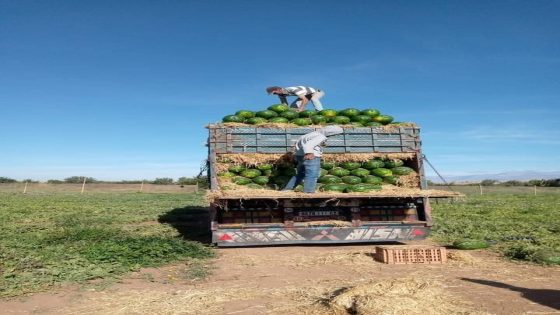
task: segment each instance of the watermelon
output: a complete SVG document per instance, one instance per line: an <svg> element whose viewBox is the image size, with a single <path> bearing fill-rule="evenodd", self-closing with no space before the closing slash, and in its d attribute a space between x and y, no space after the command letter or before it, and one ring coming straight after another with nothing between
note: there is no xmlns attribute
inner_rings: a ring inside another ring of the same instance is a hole
<svg viewBox="0 0 560 315"><path fill-rule="evenodd" d="M259 117L254 117L246 120L246 123L254 125L265 123L267 122L267 119Z"/></svg>
<svg viewBox="0 0 560 315"><path fill-rule="evenodd" d="M397 185L398 183L398 178L394 176L387 176L383 178L384 183L385 182L393 185Z"/></svg>
<svg viewBox="0 0 560 315"><path fill-rule="evenodd" d="M292 123L297 125L300 126L307 126L311 124L312 122L310 118L296 118L291 121Z"/></svg>
<svg viewBox="0 0 560 315"><path fill-rule="evenodd" d="M398 175L407 175L415 171L412 168L403 166L399 166L401 167L396 167L391 169L393 173L393 174Z"/></svg>
<svg viewBox="0 0 560 315"><path fill-rule="evenodd" d="M488 242L481 240L465 239L463 240L456 241L453 243L453 247L463 250L468 250L479 249L488 248L489 246Z"/></svg>
<svg viewBox="0 0 560 315"><path fill-rule="evenodd" d="M279 177L274 177L272 180L273 183L282 186L284 185L290 180L291 176L277 176Z"/></svg>
<svg viewBox="0 0 560 315"><path fill-rule="evenodd" d="M381 177L386 177L391 176L393 175L391 170L390 169L382 168L377 168L372 170L371 169L371 174L374 175Z"/></svg>
<svg viewBox="0 0 560 315"><path fill-rule="evenodd" d="M337 116L333 118L332 117L332 122L336 124L347 124L351 121L349 117L343 116Z"/></svg>
<svg viewBox="0 0 560 315"><path fill-rule="evenodd" d="M284 168L280 170L280 173L285 176L293 176L297 173L295 168Z"/></svg>
<svg viewBox="0 0 560 315"><path fill-rule="evenodd" d="M268 110L275 111L273 112L280 113L285 112L290 110L290 108L288 105L284 104L276 104L274 105L270 105L272 106L268 107Z"/></svg>
<svg viewBox="0 0 560 315"><path fill-rule="evenodd" d="M261 175L262 174L260 170L256 169L246 169L240 173L241 176L249 178L254 178Z"/></svg>
<svg viewBox="0 0 560 315"><path fill-rule="evenodd" d="M358 169L351 170L351 174L355 176L362 177L369 176L370 173L369 170L362 168L356 168Z"/></svg>
<svg viewBox="0 0 560 315"><path fill-rule="evenodd" d="M351 108L347 108L349 109L345 109L339 112L338 114L342 116L351 117L356 116L360 114L360 111L357 109Z"/></svg>
<svg viewBox="0 0 560 315"><path fill-rule="evenodd" d="M274 117L268 120L268 121L272 123L289 123L289 119L282 117Z"/></svg>
<svg viewBox="0 0 560 315"><path fill-rule="evenodd" d="M249 183L245 186L252 189L264 189L264 187L258 184L254 183Z"/></svg>
<svg viewBox="0 0 560 315"><path fill-rule="evenodd" d="M365 109L367 110L362 110L360 113L360 115L365 115L371 117L379 116L380 115L380 111L376 109Z"/></svg>
<svg viewBox="0 0 560 315"><path fill-rule="evenodd" d="M321 183L328 184L339 183L343 181L338 177L333 175L326 175L321 177L320 177L318 181Z"/></svg>
<svg viewBox="0 0 560 315"><path fill-rule="evenodd" d="M308 118L314 115L316 115L316 111L314 110L305 110L300 112L299 113L299 117L306 118Z"/></svg>
<svg viewBox="0 0 560 315"><path fill-rule="evenodd" d="M381 189L381 187L377 185L363 184L356 184L348 187L347 188L345 191L348 192L368 192L372 190L377 190Z"/></svg>
<svg viewBox="0 0 560 315"><path fill-rule="evenodd" d="M348 186L349 185L341 184L325 184L327 185L323 185L321 188L322 191L329 191L344 192L344 191Z"/></svg>
<svg viewBox="0 0 560 315"><path fill-rule="evenodd" d="M330 170L329 169L329 174L336 176L337 176L341 177L346 176L350 174L350 171L344 168L340 167L335 167Z"/></svg>
<svg viewBox="0 0 560 315"><path fill-rule="evenodd" d="M360 123L365 125L367 123L371 122L371 118L370 116L362 115L352 116L351 119L352 121Z"/></svg>
<svg viewBox="0 0 560 315"><path fill-rule="evenodd" d="M330 170L335 167L335 163L331 162L326 162L322 161L321 164L321 168L325 169L326 170Z"/></svg>
<svg viewBox="0 0 560 315"><path fill-rule="evenodd" d="M304 186L301 184L297 185L295 188L294 186L294 191L297 192L303 192Z"/></svg>
<svg viewBox="0 0 560 315"><path fill-rule="evenodd" d="M382 168L386 165L385 164L382 160L377 159L373 159L362 163L362 167L366 169L371 170L377 168Z"/></svg>
<svg viewBox="0 0 560 315"><path fill-rule="evenodd" d="M264 176L271 176L273 174L273 170L269 170L271 169L267 170L263 170L262 173Z"/></svg>
<svg viewBox="0 0 560 315"><path fill-rule="evenodd" d="M328 174L328 170L322 169L320 169L320 175L319 175L320 177L325 176Z"/></svg>
<svg viewBox="0 0 560 315"><path fill-rule="evenodd" d="M233 173L239 173L247 169L246 168L246 167L242 165L233 165L229 167L228 170Z"/></svg>
<svg viewBox="0 0 560 315"><path fill-rule="evenodd" d="M316 125L325 124L328 122L328 118L320 115L315 115L311 117L312 122Z"/></svg>
<svg viewBox="0 0 560 315"><path fill-rule="evenodd" d="M381 184L383 180L381 177L376 176L372 175L369 175L362 178L362 182L368 184Z"/></svg>
<svg viewBox="0 0 560 315"><path fill-rule="evenodd" d="M271 119L269 118L277 117L278 115L275 111L269 110L263 110L265 111L260 111L256 113L256 116L259 117L266 119Z"/></svg>
<svg viewBox="0 0 560 315"><path fill-rule="evenodd" d="M392 159L384 162L386 168L392 168L399 167L404 165L404 162L402 160L398 159Z"/></svg>
<svg viewBox="0 0 560 315"><path fill-rule="evenodd" d="M345 176L341 178L344 183L350 184L352 185L361 183L363 181L359 178L361 177L353 176Z"/></svg>
<svg viewBox="0 0 560 315"><path fill-rule="evenodd" d="M360 168L361 164L357 162L342 162L341 164L340 162L340 167L341 167L348 170L352 170Z"/></svg>
<svg viewBox="0 0 560 315"><path fill-rule="evenodd" d="M328 118L335 118L333 117L337 116L337 111L335 110L330 109L326 109L319 112L319 115L321 115Z"/></svg>
<svg viewBox="0 0 560 315"><path fill-rule="evenodd" d="M220 177L232 177L236 176L236 174L232 172L226 171L227 172L223 172L216 174Z"/></svg>
<svg viewBox="0 0 560 315"><path fill-rule="evenodd" d="M236 184L241 185L246 185L252 182L251 179L245 177L239 176L237 176L233 178L233 182Z"/></svg>
<svg viewBox="0 0 560 315"><path fill-rule="evenodd" d="M260 185L266 185L269 181L269 177L265 176L258 176L254 178L253 177L253 182Z"/></svg>
<svg viewBox="0 0 560 315"><path fill-rule="evenodd" d="M378 115L380 116L373 117L373 121L378 122L384 125L391 123L393 121L393 117L388 115Z"/></svg>
<svg viewBox="0 0 560 315"><path fill-rule="evenodd" d="M250 118L255 117L255 113L252 111L244 110L240 110L236 112L235 115L243 118L246 119Z"/></svg>
<svg viewBox="0 0 560 315"><path fill-rule="evenodd" d="M378 122L371 121L371 122L366 123L365 126L372 127L378 127L384 125Z"/></svg>
<svg viewBox="0 0 560 315"><path fill-rule="evenodd" d="M222 121L225 122L243 123L244 122L244 118L240 116L234 115L228 115L224 117L223 117Z"/></svg>
<svg viewBox="0 0 560 315"><path fill-rule="evenodd" d="M292 110L288 110L290 111L287 111L280 113L280 116L288 119L291 120L299 117L299 116L298 112Z"/></svg>
<svg viewBox="0 0 560 315"><path fill-rule="evenodd" d="M272 164L264 163L265 164L261 164L257 165L257 169L261 170L262 171L268 170L272 170L273 166Z"/></svg>

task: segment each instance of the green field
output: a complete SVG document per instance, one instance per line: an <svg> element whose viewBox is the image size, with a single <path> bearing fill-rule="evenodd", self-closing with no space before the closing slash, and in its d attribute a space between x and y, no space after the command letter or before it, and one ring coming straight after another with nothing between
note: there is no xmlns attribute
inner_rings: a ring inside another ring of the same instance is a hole
<svg viewBox="0 0 560 315"><path fill-rule="evenodd" d="M58 193L40 194L0 193L0 296L13 296L46 289L66 283L84 283L96 279L113 279L127 272L148 266L156 266L178 261L188 260L201 262L213 256L213 250L206 245L209 241L208 219L202 195L187 194L92 193L83 195ZM560 252L560 195L552 194L537 196L526 194L499 194L495 195L473 195L461 202L432 204L435 224L432 238L447 245L456 240L467 238L487 240L494 245L490 248L512 258L545 263Z"/></svg>

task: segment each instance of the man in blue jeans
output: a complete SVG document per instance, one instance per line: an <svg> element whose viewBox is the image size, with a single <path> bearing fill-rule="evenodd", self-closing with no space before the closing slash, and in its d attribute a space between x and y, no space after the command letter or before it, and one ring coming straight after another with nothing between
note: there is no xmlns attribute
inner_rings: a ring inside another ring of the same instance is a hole
<svg viewBox="0 0 560 315"><path fill-rule="evenodd" d="M327 139L327 137L343 133L343 130L340 126L332 125L325 127L304 135L296 142L295 149L295 157L297 164L297 174L291 178L283 190L292 190L303 181L304 183L304 193L314 193L320 172L321 157L323 152L322 147Z"/></svg>

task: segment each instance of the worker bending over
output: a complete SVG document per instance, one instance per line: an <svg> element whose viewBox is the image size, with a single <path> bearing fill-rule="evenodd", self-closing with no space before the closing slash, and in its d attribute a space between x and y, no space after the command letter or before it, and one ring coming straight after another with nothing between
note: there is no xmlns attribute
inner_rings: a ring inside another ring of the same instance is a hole
<svg viewBox="0 0 560 315"><path fill-rule="evenodd" d="M325 94L322 90L310 87L301 86L287 87L284 88L276 86L266 88L267 94L274 94L279 96L281 103L288 105L286 96L295 96L298 98L289 106L296 109L296 111L303 111L310 100L313 103L315 110L319 111L324 110L320 100Z"/></svg>

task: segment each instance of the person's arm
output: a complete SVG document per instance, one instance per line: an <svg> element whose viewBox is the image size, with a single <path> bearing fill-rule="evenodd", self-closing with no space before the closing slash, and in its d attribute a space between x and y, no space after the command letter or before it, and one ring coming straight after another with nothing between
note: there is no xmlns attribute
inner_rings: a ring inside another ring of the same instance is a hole
<svg viewBox="0 0 560 315"><path fill-rule="evenodd" d="M306 143L302 145L302 148L304 152L304 159L309 160L315 158L314 151L315 153L315 147L318 146L327 139L324 135L317 134L315 137L308 139Z"/></svg>
<svg viewBox="0 0 560 315"><path fill-rule="evenodd" d="M301 105L298 109L302 111L303 109L304 111L306 106L309 101L306 96L307 95L298 95L298 96L301 100Z"/></svg>

